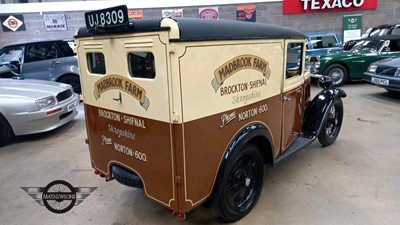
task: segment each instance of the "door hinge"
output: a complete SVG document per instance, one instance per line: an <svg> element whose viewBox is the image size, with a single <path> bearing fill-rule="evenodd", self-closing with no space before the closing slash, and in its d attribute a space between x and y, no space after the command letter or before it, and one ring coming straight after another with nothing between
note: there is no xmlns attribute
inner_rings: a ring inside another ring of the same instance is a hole
<svg viewBox="0 0 400 225"><path fill-rule="evenodd" d="M179 114L175 112L173 112L172 115L172 122L174 123L178 123L180 119Z"/></svg>
<svg viewBox="0 0 400 225"><path fill-rule="evenodd" d="M181 176L177 175L175 175L175 183L180 184L182 183Z"/></svg>
<svg viewBox="0 0 400 225"><path fill-rule="evenodd" d="M169 47L169 53L174 53L175 51L175 45L174 44L170 44Z"/></svg>

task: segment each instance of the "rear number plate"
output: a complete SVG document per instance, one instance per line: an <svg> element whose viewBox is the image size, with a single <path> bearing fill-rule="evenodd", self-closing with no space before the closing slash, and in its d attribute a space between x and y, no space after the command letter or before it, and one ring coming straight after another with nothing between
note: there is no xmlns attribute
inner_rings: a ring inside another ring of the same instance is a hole
<svg viewBox="0 0 400 225"><path fill-rule="evenodd" d="M371 77L371 83L385 86L389 86L389 80L387 79L383 79L379 78Z"/></svg>
<svg viewBox="0 0 400 225"><path fill-rule="evenodd" d="M128 16L127 8L124 4L123 6L118 6L110 8L99 10L88 12L85 13L85 18L86 26L88 30L96 28L96 26L105 27L121 26L123 27L128 25L128 19L127 14Z"/></svg>

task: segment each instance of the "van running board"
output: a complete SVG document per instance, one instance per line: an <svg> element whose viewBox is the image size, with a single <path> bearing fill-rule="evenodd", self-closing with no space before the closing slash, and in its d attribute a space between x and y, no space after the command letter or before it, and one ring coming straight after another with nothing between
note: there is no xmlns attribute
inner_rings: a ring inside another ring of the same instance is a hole
<svg viewBox="0 0 400 225"><path fill-rule="evenodd" d="M275 165L279 164L282 160L295 153L299 151L305 147L306 146L312 143L314 139L302 137L298 137L289 147L289 148L284 151L284 153L279 156L275 159Z"/></svg>

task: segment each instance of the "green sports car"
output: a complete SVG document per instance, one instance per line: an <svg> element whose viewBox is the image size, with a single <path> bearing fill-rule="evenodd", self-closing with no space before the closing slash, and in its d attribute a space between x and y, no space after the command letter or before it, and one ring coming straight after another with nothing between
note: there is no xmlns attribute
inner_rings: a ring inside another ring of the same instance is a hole
<svg viewBox="0 0 400 225"><path fill-rule="evenodd" d="M370 37L359 42L349 51L345 51L337 53L333 53L310 57L309 59L308 68L311 73L311 76L318 79L324 75L331 78L334 86L341 86L348 80L362 79L362 75L367 69L370 64L376 61L387 58L392 58L400 56L400 35L389 35L385 36Z"/></svg>

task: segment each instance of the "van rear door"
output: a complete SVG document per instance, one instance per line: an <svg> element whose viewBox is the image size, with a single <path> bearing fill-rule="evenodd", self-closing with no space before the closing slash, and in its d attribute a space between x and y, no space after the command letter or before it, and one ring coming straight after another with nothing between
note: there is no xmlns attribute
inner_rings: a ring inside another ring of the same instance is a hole
<svg viewBox="0 0 400 225"><path fill-rule="evenodd" d="M139 175L143 182L145 195L170 208L176 208L174 178L174 155L172 141L173 137L170 118L170 99L167 45L168 38L167 33L160 32L158 33L128 34L88 37L78 40L77 44L81 45L78 52L79 58L89 144L92 166L104 173L107 177L111 176L111 167L117 164Z"/></svg>

